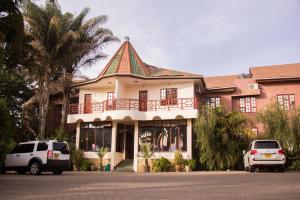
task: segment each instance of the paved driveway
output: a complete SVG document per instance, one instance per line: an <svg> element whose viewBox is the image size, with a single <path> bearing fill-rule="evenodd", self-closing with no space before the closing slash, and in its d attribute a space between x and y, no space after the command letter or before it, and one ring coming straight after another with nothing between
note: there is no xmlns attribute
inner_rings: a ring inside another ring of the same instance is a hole
<svg viewBox="0 0 300 200"><path fill-rule="evenodd" d="M9 174L5 175L0 175L0 200L13 199L53 199L57 200L61 199L66 200L70 199L74 200L78 199L82 200L93 199L98 199L121 200L125 199L132 200L138 199L143 200L149 199L164 200L168 199L173 200L177 199L181 200L198 199L212 200L223 199L229 200L260 199L269 200L283 199L300 200L300 173L253 173L253 174L242 172L195 172L187 174L185 173L163 173L147 174L123 173L72 172L65 172L63 175L57 176L50 174L38 176Z"/></svg>

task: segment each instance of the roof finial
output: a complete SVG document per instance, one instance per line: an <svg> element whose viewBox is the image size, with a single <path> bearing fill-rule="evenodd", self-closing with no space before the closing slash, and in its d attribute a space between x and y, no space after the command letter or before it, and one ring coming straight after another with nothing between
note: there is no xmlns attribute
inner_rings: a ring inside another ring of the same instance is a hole
<svg viewBox="0 0 300 200"><path fill-rule="evenodd" d="M125 41L129 41L130 40L129 36L126 36L124 37Z"/></svg>

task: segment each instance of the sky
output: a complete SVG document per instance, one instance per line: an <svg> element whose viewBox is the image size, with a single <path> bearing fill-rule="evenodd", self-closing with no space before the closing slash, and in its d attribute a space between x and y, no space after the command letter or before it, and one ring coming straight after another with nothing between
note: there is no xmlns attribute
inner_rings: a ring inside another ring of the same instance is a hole
<svg viewBox="0 0 300 200"><path fill-rule="evenodd" d="M110 29L122 41L118 43L112 43L104 47L103 52L109 56L87 69L83 69L82 73L92 78L98 75L124 40L124 36L129 36L132 44L141 58L144 62L155 66L196 73L207 76L247 73L250 67L278 64L300 63L300 0L75 0L59 0L63 12L71 12L78 15L85 6L91 8L88 18L106 14L110 20L103 26Z"/></svg>

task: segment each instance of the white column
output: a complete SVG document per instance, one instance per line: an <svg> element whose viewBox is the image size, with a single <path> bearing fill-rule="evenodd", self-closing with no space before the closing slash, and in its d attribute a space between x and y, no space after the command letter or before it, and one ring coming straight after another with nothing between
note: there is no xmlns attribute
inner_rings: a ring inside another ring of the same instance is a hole
<svg viewBox="0 0 300 200"><path fill-rule="evenodd" d="M187 119L187 150L189 160L191 157L192 159L192 119Z"/></svg>
<svg viewBox="0 0 300 200"><path fill-rule="evenodd" d="M115 158L116 146L116 142L117 126L117 122L113 121L112 124L112 130L111 145L111 164L110 162L111 166L110 165L111 169L112 170L113 170L115 165Z"/></svg>
<svg viewBox="0 0 300 200"><path fill-rule="evenodd" d="M80 121L78 121L76 125L76 140L75 145L76 149L79 149L80 141Z"/></svg>
<svg viewBox="0 0 300 200"><path fill-rule="evenodd" d="M119 92L120 88L119 87L119 82L118 78L116 78L115 83L115 99L119 99L120 98L119 95L120 97Z"/></svg>
<svg viewBox="0 0 300 200"><path fill-rule="evenodd" d="M138 141L138 121L135 121L134 124L134 158L133 169L136 173L138 169L138 144L139 146Z"/></svg>

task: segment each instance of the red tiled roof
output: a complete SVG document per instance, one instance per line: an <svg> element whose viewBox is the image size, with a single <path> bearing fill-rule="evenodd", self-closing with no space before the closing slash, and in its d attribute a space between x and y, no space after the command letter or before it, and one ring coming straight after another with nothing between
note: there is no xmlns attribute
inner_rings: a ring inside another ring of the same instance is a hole
<svg viewBox="0 0 300 200"><path fill-rule="evenodd" d="M250 68L250 72L255 79L273 79L292 78L300 78L300 63L296 63L294 64L275 65L269 66L254 67Z"/></svg>
<svg viewBox="0 0 300 200"><path fill-rule="evenodd" d="M140 58L133 47L129 41L125 41L117 51L102 71L98 77L99 78L110 75L131 75L143 77L148 78L160 78L165 77L176 78L199 77L203 77L200 75L184 72L162 68L155 67L144 63Z"/></svg>
<svg viewBox="0 0 300 200"><path fill-rule="evenodd" d="M240 77L240 75L228 75L224 76L220 76L208 77L204 77L204 81L207 89L212 89L225 88L236 87L234 81Z"/></svg>

